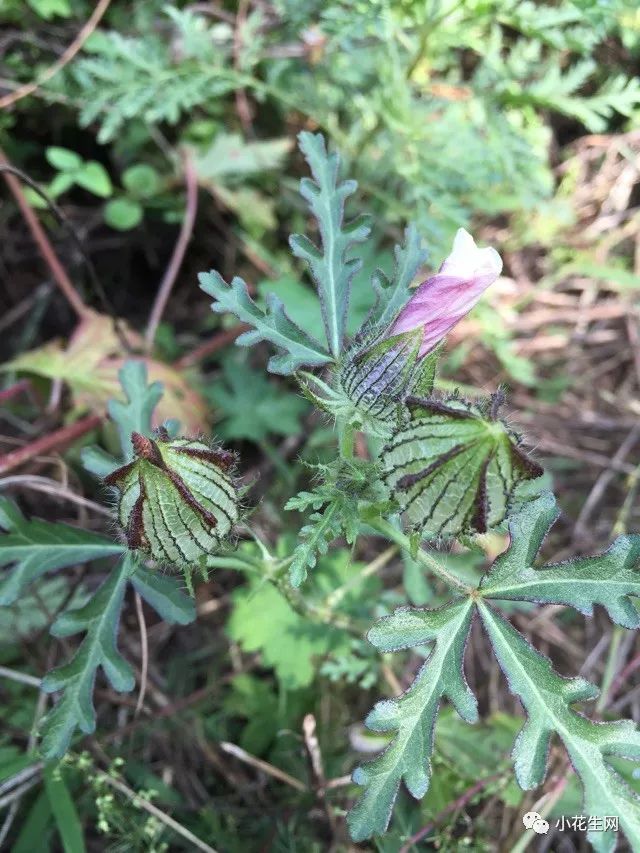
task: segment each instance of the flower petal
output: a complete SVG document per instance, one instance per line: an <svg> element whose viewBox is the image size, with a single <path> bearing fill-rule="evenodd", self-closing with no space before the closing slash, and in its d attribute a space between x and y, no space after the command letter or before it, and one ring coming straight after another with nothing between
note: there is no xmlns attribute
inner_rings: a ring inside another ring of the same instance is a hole
<svg viewBox="0 0 640 853"><path fill-rule="evenodd" d="M439 272L419 286L390 329L389 334L394 335L423 327L423 337L419 355L421 357L431 351L447 333L454 326L472 309L482 294L498 277L502 269L502 262L496 250L490 247L479 249L472 236L463 229L459 229L454 240L452 251L443 263Z"/></svg>

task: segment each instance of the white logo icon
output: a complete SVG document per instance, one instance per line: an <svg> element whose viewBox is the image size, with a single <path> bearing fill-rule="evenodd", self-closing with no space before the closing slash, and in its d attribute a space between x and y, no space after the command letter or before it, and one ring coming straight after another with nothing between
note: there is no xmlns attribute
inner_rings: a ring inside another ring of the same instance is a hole
<svg viewBox="0 0 640 853"><path fill-rule="evenodd" d="M521 818L526 829L532 829L537 834L542 835L547 833L549 829L549 823L545 820L536 812L528 812Z"/></svg>

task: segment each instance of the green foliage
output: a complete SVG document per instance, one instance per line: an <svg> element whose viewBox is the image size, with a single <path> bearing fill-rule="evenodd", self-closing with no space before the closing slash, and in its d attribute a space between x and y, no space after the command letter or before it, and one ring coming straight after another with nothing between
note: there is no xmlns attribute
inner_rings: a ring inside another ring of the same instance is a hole
<svg viewBox="0 0 640 853"><path fill-rule="evenodd" d="M263 373L252 369L246 361L230 356L223 363L223 380L219 380L208 390L208 395L224 418L217 426L217 433L224 439L247 439L258 443L271 434L286 436L298 434L301 428L300 417L308 408L304 401L266 378Z"/></svg>
<svg viewBox="0 0 640 853"><path fill-rule="evenodd" d="M95 730L95 712L92 702L93 687L97 670L101 666L113 688L121 692L131 691L135 684L133 672L116 647L116 636L127 580L134 568L133 559L127 555L84 607L66 612L55 621L51 629L53 636L65 637L86 631L86 636L72 660L67 664L49 673L41 684L45 691L51 693L62 690L63 696L41 724L42 752L47 760L62 756L68 748L76 726L87 734Z"/></svg>
<svg viewBox="0 0 640 853"><path fill-rule="evenodd" d="M232 313L242 322L249 324L252 328L239 336L235 342L242 346L249 346L262 341L268 341L285 352L271 357L268 368L272 373L291 374L302 365L321 365L331 361L331 357L318 342L305 333L290 320L281 301L273 294L268 294L265 312L259 308L249 295L246 283L236 275L228 286L216 271L201 273L199 277L201 289L214 298L212 310L217 313Z"/></svg>
<svg viewBox="0 0 640 853"><path fill-rule="evenodd" d="M317 287L328 346L334 357L338 358L343 348L348 305L352 279L361 266L361 260L350 255L354 245L365 241L370 232L369 218L362 215L348 223L344 223L344 207L346 199L357 190L357 183L351 180L339 182L340 159L336 153L328 154L323 136L303 132L299 134L300 148L308 163L314 180L303 178L300 184L300 193L306 200L313 215L317 221L321 240L321 249L307 238L298 234L291 235L290 242L294 255L307 261Z"/></svg>
<svg viewBox="0 0 640 853"><path fill-rule="evenodd" d="M534 561L546 534L559 515L553 495L547 492L526 506L509 523L510 547L494 561L490 572L481 580L480 591L483 596L501 600L533 601L539 604L568 604L588 616L592 616L594 603L604 606L613 622L631 629L640 627L640 614L632 598L640 597L640 535L619 536L606 552L597 556L578 558L558 564L535 568Z"/></svg>
<svg viewBox="0 0 640 853"><path fill-rule="evenodd" d="M119 555L124 551L124 546L99 534L62 524L55 524L35 519L27 521L16 506L6 498L0 497L0 528L7 532L0 537L0 567L13 566L11 570L4 573L0 582L0 605L12 605L23 593L26 587L46 573L100 558Z"/></svg>
<svg viewBox="0 0 640 853"><path fill-rule="evenodd" d="M195 154L195 166L199 183L209 189L213 196L237 216L241 224L253 234L259 235L276 227L275 199L260 191L255 185L264 174L276 169L281 165L292 145L288 138L259 141L247 141L239 135L218 132L209 146L202 145Z"/></svg>
<svg viewBox="0 0 640 853"><path fill-rule="evenodd" d="M196 155L195 165L199 180L204 183L211 182L214 186L221 183L233 185L240 179L276 169L281 166L292 145L290 140L285 138L263 141L247 142L238 134L218 133L209 149Z"/></svg>
<svg viewBox="0 0 640 853"><path fill-rule="evenodd" d="M103 215L106 223L115 230L126 231L135 227L143 220L145 204L162 190L162 181L157 171L151 166L144 163L129 166L122 174L122 182L126 193L112 199L104 206Z"/></svg>
<svg viewBox="0 0 640 853"><path fill-rule="evenodd" d="M453 398L445 401L410 399L411 421L396 432L381 454L384 477L412 529L420 530L425 537L454 536L469 532L484 532L495 527L505 519L517 494L516 490L520 482L542 476L542 469L520 449L518 439L497 416L496 411L500 398L496 397L491 404L491 410Z"/></svg>
<svg viewBox="0 0 640 853"><path fill-rule="evenodd" d="M127 552L98 589L83 606L67 610L56 619L51 629L52 636L65 637L84 632L86 636L70 662L46 675L42 684L46 692L62 692L62 697L42 723L42 753L48 759L59 758L67 749L76 728L88 734L95 729L95 714L92 697L97 670L102 668L111 685L118 691L132 691L135 682L129 665L118 652L116 641L118 626L126 588L129 581L165 621L186 624L196 618L193 603L180 590L175 579L152 574L140 567L131 552ZM18 564L2 581L2 604L13 602L26 586L46 572L102 557L122 554L125 547L97 534L63 525L34 520L27 522L10 502L0 499L0 524L8 532L0 538L0 566ZM109 411L118 428L124 459L133 457L131 432L150 433L153 410L163 393L160 384L147 385L146 367L143 363L130 361L119 371L127 402L111 401ZM119 462L106 454L99 455L94 451L86 454L89 470L110 473Z"/></svg>
<svg viewBox="0 0 640 853"><path fill-rule="evenodd" d="M65 853L82 853L86 850L82 824L67 784L61 767L44 767L43 775L45 792L58 829Z"/></svg>
<svg viewBox="0 0 640 853"><path fill-rule="evenodd" d="M57 170L57 174L44 188L50 197L57 199L75 186L80 187L101 198L109 198L113 192L113 188L109 174L103 165L96 161L86 161L75 152L65 148L52 146L46 149L46 156L48 163ZM28 186L24 191L31 206L43 209L47 208L47 202Z"/></svg>
<svg viewBox="0 0 640 853"><path fill-rule="evenodd" d="M369 634L370 642L383 651L397 650L436 640L435 648L412 686L401 698L379 702L365 722L375 731L398 731L398 735L377 759L354 772L354 780L366 787L349 820L353 838L359 840L384 831L402 778L413 795L421 798L428 788L434 719L440 699L447 694L463 719L473 722L475 703L462 677L462 657L472 611L476 605L497 657L512 690L521 700L529 718L516 740L513 752L517 782L523 789L536 788L544 780L551 736L557 732L584 787L584 813L595 816L615 815L632 846L640 843L640 799L612 765L614 758L640 759L640 733L632 722L595 723L573 709L573 704L597 697L598 689L581 678L563 678L554 672L548 659L539 654L484 598L563 603L589 614L595 602L604 605L613 619L621 623L636 626L638 614L628 597L636 594L640 554L637 537L620 537L605 554L536 570L532 565L543 539L557 514L553 495L545 494L522 508L510 521L510 546L504 554L498 556L477 589L470 588L466 599L453 599L439 611L403 608L376 624ZM589 838L597 851L611 851L616 843L612 833L593 832ZM558 581L557 596L549 580L554 572ZM454 657L445 662L445 651Z"/></svg>
<svg viewBox="0 0 640 853"><path fill-rule="evenodd" d="M85 637L71 661L47 674L43 680L42 689L50 693L61 691L63 696L41 724L42 752L46 759L60 758L66 751L76 728L87 734L95 731L95 714L92 697L97 670L101 667L112 687L119 692L130 692L136 683L130 666L117 649L116 640L120 615L127 583L132 580L137 590L166 621L185 624L195 619L195 610L187 597L178 588L174 579L167 578L151 580L148 573L142 572L140 578L133 579L139 567L134 556L128 553L83 607L66 611L57 618L51 629L52 636L67 637L86 631Z"/></svg>
<svg viewBox="0 0 640 853"><path fill-rule="evenodd" d="M105 222L111 227L120 231L127 231L135 227L142 221L143 215L143 209L139 202L133 199L124 197L113 199L105 206L104 213Z"/></svg>
<svg viewBox="0 0 640 853"><path fill-rule="evenodd" d="M232 679L231 691L225 701L225 710L247 721L240 732L239 745L253 755L262 756L276 743L279 733L286 729L296 730L308 704L309 696L308 691L287 691L284 698L278 695L271 683L243 672Z"/></svg>
<svg viewBox="0 0 640 853"><path fill-rule="evenodd" d="M324 655L344 642L343 633L330 627L315 625L304 618L293 609L285 597L273 584L258 582L239 590L234 595L234 609L227 625L229 636L248 652L260 651L264 665L273 668L281 685L288 690L300 689L311 683L315 675L314 658Z"/></svg>
<svg viewBox="0 0 640 853"><path fill-rule="evenodd" d="M236 88L238 75L225 60L231 53L231 40L225 32L217 31L212 38L207 35L204 19L189 12L183 12L169 6L165 10L171 19L173 36L181 43L181 62L174 63L172 53L172 41L150 31L138 36L124 36L115 31L99 31L93 34L86 47L89 54L69 67L66 77L54 81L53 86L64 85L73 92L83 96L79 119L82 126L88 126L97 121L102 125L97 140L104 143L113 140L126 122L137 118L150 125L162 122L175 124L181 116L214 97L219 97Z"/></svg>
<svg viewBox="0 0 640 853"><path fill-rule="evenodd" d="M134 455L131 436L134 431L148 437L151 433L151 420L154 410L162 396L163 388L160 382L147 383L147 370L144 362L128 360L119 372L119 379L126 398L125 402L118 400L111 400L108 405L108 412L117 427L124 460L129 461L133 459Z"/></svg>
<svg viewBox="0 0 640 853"><path fill-rule="evenodd" d="M360 502L374 505L384 499L384 493L379 484L379 472L375 465L363 460L339 460L330 466L317 466L323 479L313 492L302 492L288 501L284 509L303 511L311 507L313 510L306 525L299 531L299 541L294 551L290 569L290 581L293 587L299 587L307 577L307 569L315 567L318 557L326 553L331 542L343 533L349 545L354 543L360 527Z"/></svg>
<svg viewBox="0 0 640 853"><path fill-rule="evenodd" d="M68 0L28 0L29 6L41 17L46 20L56 17L66 18L71 16L72 10Z"/></svg>
<svg viewBox="0 0 640 853"><path fill-rule="evenodd" d="M470 723L477 720L477 703L464 678L462 661L472 614L472 602L468 600L454 603L439 611L401 609L375 624L367 637L380 651L393 651L421 644L433 644L433 650L411 687L400 699L380 701L366 719L366 725L375 732L397 732L396 736L382 754L371 762L358 768L354 773L354 781L366 790L348 817L352 839L359 841L386 830L400 783L404 780L409 791L416 798L423 797L429 786L431 773L429 759L433 746L433 733L435 720L441 700L448 697L461 716Z"/></svg>
<svg viewBox="0 0 640 853"><path fill-rule="evenodd" d="M159 19L156 0L124 10L113 4L77 57L4 116L2 148L27 172L46 162L57 171L47 190L57 198L78 187L98 197L106 224L124 233L114 238L126 247L153 233L153 214L175 223L182 214L180 156L187 146L201 188L211 193L200 213L221 207L230 238L250 260L276 270L276 282L258 281L255 292L236 276L228 286L215 271L200 279L218 314L229 313L250 327L237 342L272 344L271 372L295 376L314 405L335 416L341 459L327 462L331 430L315 429L303 452L320 474L319 481L286 505L306 515L296 544L287 535L259 549L244 542L237 555L210 558L211 565L253 570L250 584L233 589L227 635L275 674L236 674L224 712L240 720L239 743L255 755L275 751L285 729L298 736L301 718L312 709L314 677L330 678L318 720L327 780L344 774L343 737L332 730L358 686L365 689L379 676L381 655L417 647L425 662L407 693L378 703L366 720L387 749L354 775L365 789L349 820L355 840L385 831L402 781L424 804L411 808L400 798L392 835L374 842L381 851L394 851L479 779L505 771L507 743L515 738L514 718L492 718L472 728L477 705L464 679L464 649L474 611L478 609L500 664L528 717L514 748L516 778L527 789L543 782L550 739L559 736L583 785L586 811L617 815L632 847L640 846L638 784L620 756L640 759L640 735L630 722L592 723L577 706L596 691L582 679L564 679L497 611L558 603L590 616L597 603L622 627L640 626L640 536L621 536L601 555L537 567L538 550L557 513L552 495L538 495L540 469L521 452L518 437L485 405L432 399L437 352L419 377L407 369L384 401L376 384L356 412L352 401L389 351L383 346L351 373L349 359L373 345L369 327L389 328L427 256L419 237L425 238L437 265L454 230L476 218L516 212L524 226L506 244L539 240L557 252L557 231L571 220L558 214L548 152L583 129L605 134L634 119L640 105L640 85L633 74L638 48L638 17L633 2L482 0L424 3L419 0L250 4L238 14L228 3L218 17L168 5ZM43 724L45 757L59 757L76 733L94 729L93 685L100 668L115 689L133 689L132 670L118 650L118 624L130 584L166 621L184 625L196 618L194 604L173 577L141 567L129 552L111 571L106 560L121 556L125 547L96 533L24 517L0 497L0 603L13 605L1 615L0 632L13 655L14 640L45 626L38 599L59 615L51 629L55 636L84 635L71 661L45 678L44 687L62 694ZM231 358L208 393L217 408L223 437L260 443L283 472L268 436L299 433L305 402ZM39 78L52 34L37 19L54 20L62 44L68 44L92 11L84 0L28 0L29 38L20 32L25 5L5 0L9 39L3 48L12 85ZM33 799L12 847L19 853L47 846L56 825L65 850L82 851L84 808L65 766L61 773L45 768L45 792ZM148 383L143 359L127 362L120 375L125 397L108 408L122 444L122 460L93 447L82 451L86 469L103 478L133 460L132 431L148 437L162 386ZM131 849L163 849L163 827L93 783L101 830ZM283 167L298 128L319 128L324 135L302 132L299 142L314 178L300 183L318 238L291 237L294 254L308 263L320 300L280 251L278 235L306 224ZM495 325L495 311L478 312L482 340L514 381L544 390L529 359L517 355L508 331ZM323 847L288 801L276 831L259 821L250 838L282 850ZM248 850L236 815L204 810L186 821L221 849ZM618 258L597 266L577 253L558 272L603 280L611 290L632 290L638 282ZM335 145L373 210L382 214L382 250L370 240L366 218L343 219L356 181L342 181ZM493 849L480 817L472 835L459 819L437 829L440 850ZM508 522L510 545L479 581L480 543L470 537ZM381 567L357 537L382 533L400 552ZM474 550L444 556L420 548L420 538L457 537ZM70 600L64 576L46 573L100 559ZM502 778L483 792L516 808L523 794ZM391 276L373 270L410 218ZM378 465L354 457L354 428L363 430L373 460L386 440ZM374 624L364 645L365 622L407 601L432 609L402 609ZM6 719L29 717L19 685ZM278 528L271 501L266 497L258 530ZM181 666L180 687L199 689L201 674ZM616 841L598 832L593 845L608 852ZM77 121L83 128L77 152L51 143L73 144ZM189 514L179 520L183 533L200 530ZM178 358L183 338L165 319ZM382 426L368 415L375 406L387 415ZM8 761L0 771L15 772L27 765ZM372 560L364 567L351 558L363 552ZM352 547L328 552L338 537ZM448 699L464 717L439 708ZM219 736L215 706L207 721ZM44 111L63 103L53 122ZM297 739L292 763L303 766ZM564 116L561 134L549 115ZM174 526L162 506L167 535ZM288 470L287 490L300 469ZM217 322L192 330L206 334ZM94 381L86 366L81 381Z"/></svg>
<svg viewBox="0 0 640 853"><path fill-rule="evenodd" d="M294 551L290 569L290 581L293 587L299 587L307 577L307 569L315 567L319 555L326 554L330 543L340 535L347 524L351 521L347 534L347 541L352 545L355 537L353 526L357 521L357 514L347 496L333 496L323 505L319 499L313 505L319 508L310 515L308 523L303 526L299 533L299 541ZM284 509L299 509L300 505L297 499L291 499Z"/></svg>
<svg viewBox="0 0 640 853"><path fill-rule="evenodd" d="M163 620L171 624L185 625L194 621L196 615L194 600L182 592L175 579L159 573L148 570L138 564L135 571L130 577L130 582L135 589L154 609Z"/></svg>
<svg viewBox="0 0 640 853"><path fill-rule="evenodd" d="M571 707L574 703L594 698L598 693L597 688L580 678L565 679L555 673L547 659L534 650L524 637L490 607L480 604L480 613L500 664L507 677L511 691L519 697L528 715L527 723L517 738L513 753L516 776L520 785L526 789L538 786L544 779L551 734L556 731L565 745L573 766L584 786L584 808L586 814L594 816L617 815L622 829L634 848L640 843L640 800L608 763L608 759L615 756L640 759L640 733L632 722L596 723L579 714ZM589 839L596 851L612 851L617 844L613 832L589 832Z"/></svg>
<svg viewBox="0 0 640 853"><path fill-rule="evenodd" d="M372 278L372 283L377 295L378 300L371 318L371 324L384 328L391 324L411 295L411 286L417 273L428 257L428 251L422 247L422 241L416 227L411 225L406 228L404 238L404 244L396 245L394 252L395 264L391 280L378 268Z"/></svg>

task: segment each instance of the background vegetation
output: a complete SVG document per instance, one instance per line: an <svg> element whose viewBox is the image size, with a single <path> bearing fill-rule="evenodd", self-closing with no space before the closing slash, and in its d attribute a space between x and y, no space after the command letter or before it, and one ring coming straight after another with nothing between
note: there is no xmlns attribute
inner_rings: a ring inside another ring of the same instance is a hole
<svg viewBox="0 0 640 853"><path fill-rule="evenodd" d="M346 173L359 179L359 204L376 216L380 242L354 284L354 323L363 318L374 297L368 279L374 267L391 268L390 246L413 220L430 250L429 269L438 266L460 225L500 250L505 274L449 339L439 384L473 395L507 384L510 422L525 433L550 474L564 513L543 549L549 561L604 549L615 533L639 530L640 370L638 291L640 280L640 13L634 0L534 2L499 0L187 3L54 0L4 0L0 12L0 145L5 160L24 172L57 203L53 212L31 186L7 175L1 202L0 487L30 515L102 531L111 527L97 487L78 463L82 444L116 442L103 417L129 349L143 352L149 375L166 386L159 417L179 417L187 432L219 436L241 453L252 526L278 557L292 553L302 516L281 508L310 479L307 463L330 460L334 436L287 379L264 376L269 351L233 348L239 330L232 317L212 313L196 284L196 272L213 268L245 277L258 301L273 291L286 301L296 322L313 333L319 321L307 275L288 253L287 237L308 225L296 178L306 170L294 142L299 129L321 130L342 153ZM348 773L381 743L358 724L380 693L394 695L409 684L421 661L415 652L380 656L363 639L367 624L401 604L438 604L445 590L371 536L329 551L304 591L319 616L311 625L265 580L222 567L197 588L197 622L170 626L132 597L125 607L120 641L144 690L137 699L97 684L98 733L78 740L61 768L53 772L34 759L35 734L48 701L38 679L69 656L75 640L49 638L48 629L61 609L84 602L106 574L101 562L48 578L0 615L0 843L13 850L181 850L200 842L222 851L349 850L343 814L355 795ZM577 786L561 749L552 753L552 772L543 789L524 795L511 780L509 753L521 714L475 629L467 655L469 679L491 724L469 728L447 711L437 723L434 786L419 804L402 792L389 835L361 849L522 850L531 842L520 816L533 807L551 816L581 813ZM511 619L566 674L577 672L604 687L595 715L640 717L640 649L633 633L550 606L535 614L521 606ZM493 535L474 556L477 573L506 543ZM544 843L585 850L584 833L565 831Z"/></svg>

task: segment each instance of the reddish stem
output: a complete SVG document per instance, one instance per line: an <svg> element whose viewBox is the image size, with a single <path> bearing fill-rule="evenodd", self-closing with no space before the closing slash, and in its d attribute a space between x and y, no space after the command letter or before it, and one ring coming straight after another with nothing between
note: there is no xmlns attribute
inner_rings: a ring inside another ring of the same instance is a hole
<svg viewBox="0 0 640 853"><path fill-rule="evenodd" d="M462 808L470 802L476 794L492 782L501 778L502 774L494 774L494 775L481 779L454 801L448 805L442 810L424 827L408 839L408 840L400 849L399 853L409 853L411 847L419 842L426 836L448 815Z"/></svg>
<svg viewBox="0 0 640 853"><path fill-rule="evenodd" d="M200 345L190 352L183 355L176 363L176 368L183 369L190 367L198 363L208 356L222 349L232 342L243 333L251 328L249 325L243 323L226 330L222 331Z"/></svg>
<svg viewBox="0 0 640 853"><path fill-rule="evenodd" d="M626 665L615 679L610 689L609 696L610 701L619 691L631 674L640 667L640 655L635 657Z"/></svg>
<svg viewBox="0 0 640 853"><path fill-rule="evenodd" d="M145 335L146 350L151 351L159 323L163 314L185 254L188 243L192 234L197 211L198 189L197 176L191 154L184 152L184 173L186 188L186 207L181 229L173 253L157 294L151 313Z"/></svg>
<svg viewBox="0 0 640 853"><path fill-rule="evenodd" d="M22 392L28 392L31 388L31 383L26 379L22 379L4 390L0 390L0 403L4 403L17 396Z"/></svg>
<svg viewBox="0 0 640 853"><path fill-rule="evenodd" d="M63 294L80 319L84 318L89 314L89 310L78 294L56 254L46 234L33 210L27 201L17 178L12 174L6 171L2 173L18 205L44 260L47 264L56 283ZM11 165L4 152L0 149L0 163Z"/></svg>
<svg viewBox="0 0 640 853"><path fill-rule="evenodd" d="M96 414L92 414L81 419L70 425L57 430L5 455L0 457L0 474L4 474L26 463L38 456L46 454L55 449L59 449L68 445L83 435L98 427L102 421L102 417Z"/></svg>

